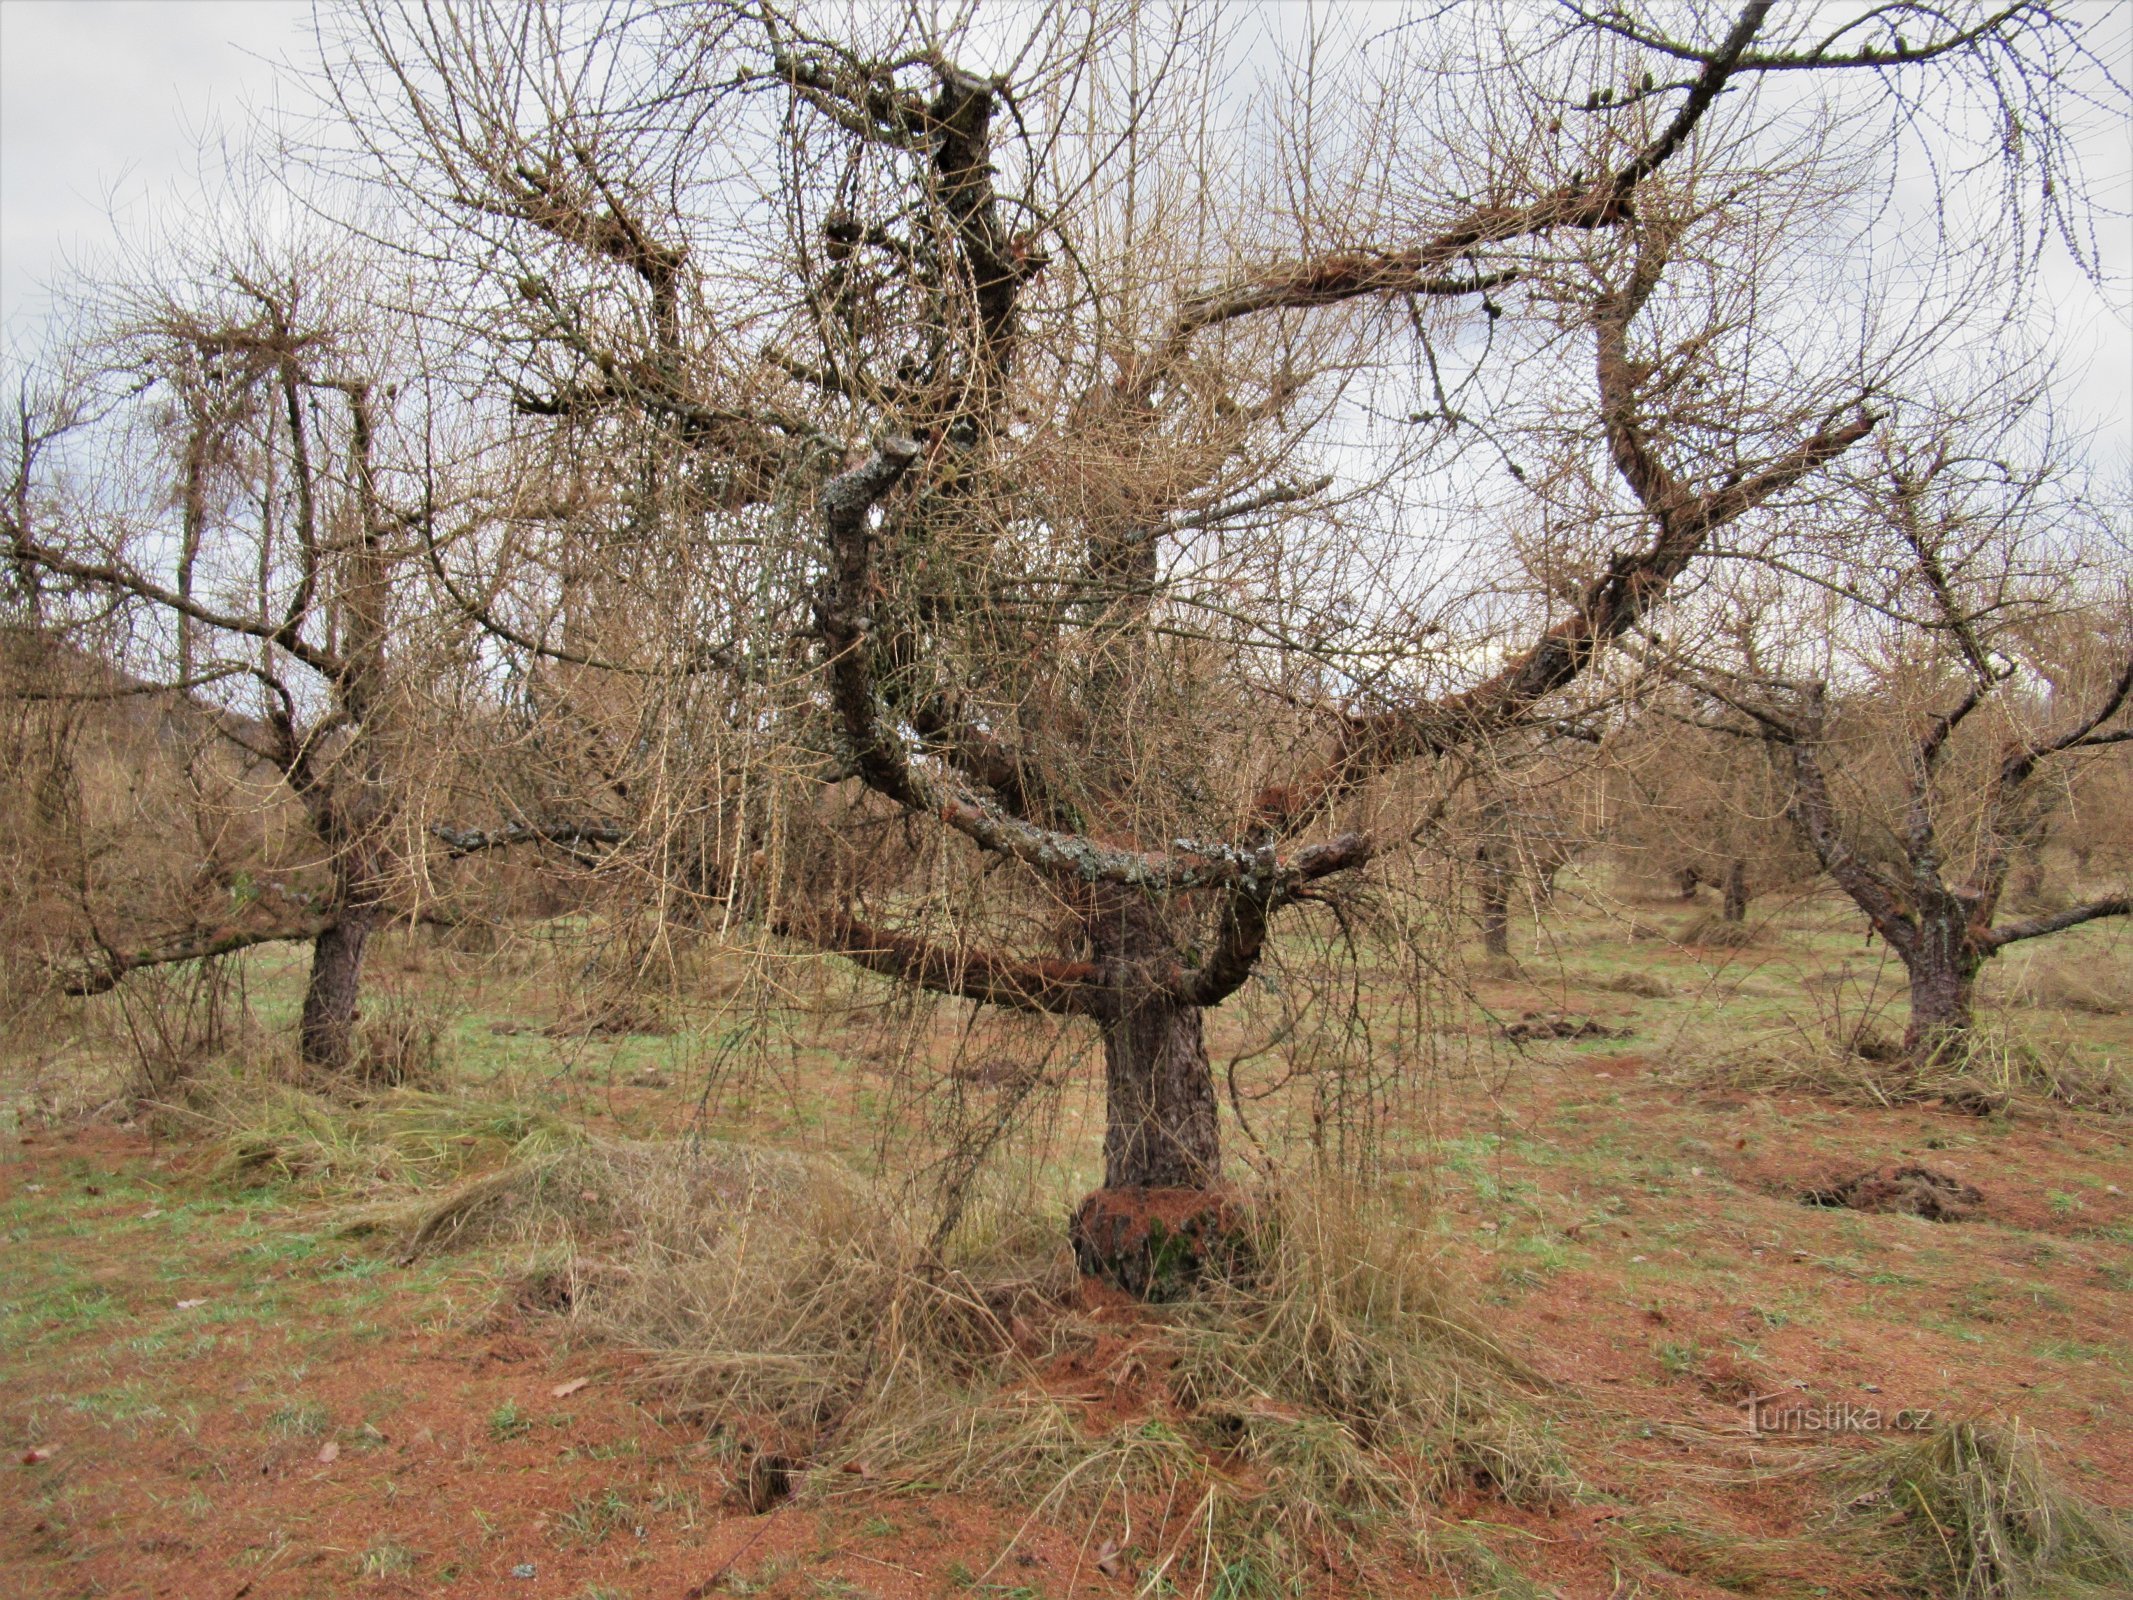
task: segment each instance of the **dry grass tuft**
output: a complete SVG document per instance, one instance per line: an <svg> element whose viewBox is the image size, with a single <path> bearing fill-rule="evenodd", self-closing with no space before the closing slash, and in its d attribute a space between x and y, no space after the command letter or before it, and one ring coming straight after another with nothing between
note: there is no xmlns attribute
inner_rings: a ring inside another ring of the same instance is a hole
<svg viewBox="0 0 2133 1600"><path fill-rule="evenodd" d="M1602 975L1591 975L1578 980L1582 986L1649 999L1671 998L1676 992L1675 984L1661 974L1633 969L1626 969Z"/></svg>
<svg viewBox="0 0 2133 1600"><path fill-rule="evenodd" d="M1356 1190L1296 1191L1281 1196L1267 1210L1254 1281L1217 1287L1178 1311L1172 1330L1179 1351L1173 1386L1181 1406L1211 1432L1209 1441L1255 1462L1273 1486L1300 1470L1318 1475L1318 1486L1300 1499L1418 1516L1424 1504L1458 1488L1483 1487L1521 1504L1539 1502L1568 1491L1574 1481L1529 1407L1546 1385L1478 1330L1395 1202Z"/></svg>
<svg viewBox="0 0 2133 1600"><path fill-rule="evenodd" d="M1705 913L1687 920L1674 939L1681 945L1712 949L1743 949L1762 942L1765 933L1761 925L1742 921L1728 921L1719 913Z"/></svg>
<svg viewBox="0 0 2133 1600"><path fill-rule="evenodd" d="M388 992L366 1010L357 1028L354 1078L367 1089L403 1088L434 1091L445 1086L449 1065L449 1013L440 1005L400 993Z"/></svg>
<svg viewBox="0 0 2133 1600"><path fill-rule="evenodd" d="M203 1090L205 1109L191 1114L209 1128L208 1169L213 1181L243 1184L284 1181L315 1197L344 1201L372 1201L458 1182L472 1172L525 1168L582 1142L583 1136L553 1113L508 1101L400 1088L353 1107L290 1084L233 1078Z"/></svg>
<svg viewBox="0 0 2133 1600"><path fill-rule="evenodd" d="M1911 1593L1946 1600L2071 1600L2133 1593L2133 1527L2125 1516L2082 1500L2054 1481L2031 1433L1963 1421L1939 1426L1913 1440L1879 1447L1844 1476L1849 1497L1842 1514L1848 1521L1867 1523Z"/></svg>
<svg viewBox="0 0 2133 1600"><path fill-rule="evenodd" d="M2012 984L2010 997L2015 1004L2055 1008L2096 1016L2119 1016L2133 1013L2133 969L2124 964L2093 960L2078 962L2064 957L2040 956L2026 962Z"/></svg>
<svg viewBox="0 0 2133 1600"><path fill-rule="evenodd" d="M934 1249L930 1215L901 1192L830 1162L730 1145L646 1146L584 1141L523 1157L362 1220L397 1232L403 1255L499 1236L578 1252L562 1278L516 1289L519 1305L552 1306L585 1329L651 1356L646 1375L674 1405L716 1420L730 1437L790 1460L803 1498L900 1488L967 1493L1094 1521L1123 1502L1197 1509L1171 1523L1163 1562L1177 1577L1257 1570L1279 1584L1301 1575L1308 1551L1340 1548L1360 1562L1380 1539L1417 1553L1434 1504L1447 1493L1481 1487L1523 1504L1570 1491L1575 1482L1532 1405L1543 1387L1466 1318L1399 1206L1379 1195L1294 1192L1262 1208L1256 1274L1177 1306L1139 1308L1135 1322L1087 1319L1059 1220L993 1203ZM1054 1365L1102 1346L1113 1351L1109 1411L1092 1413L1086 1375L1063 1387Z"/></svg>
<svg viewBox="0 0 2133 1600"><path fill-rule="evenodd" d="M1725 1088L1764 1094L1812 1094L1848 1104L1892 1106L1933 1102L1973 1115L1989 1115L2018 1103L2051 1104L2113 1116L2133 1113L2133 1082L2116 1069L2083 1065L2063 1046L2026 1039L1995 1022L1975 1026L1964 1048L1923 1063L1911 1061L1891 1039L1868 1027L1853 1028L1847 1036L1819 1037L1803 1032L1771 1033L1739 1043L1677 1054L1666 1075L1672 1081L1702 1088Z"/></svg>

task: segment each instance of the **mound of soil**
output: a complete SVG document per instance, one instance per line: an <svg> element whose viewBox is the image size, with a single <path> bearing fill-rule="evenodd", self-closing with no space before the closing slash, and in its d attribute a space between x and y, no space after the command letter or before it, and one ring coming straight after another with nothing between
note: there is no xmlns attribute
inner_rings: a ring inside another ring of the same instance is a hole
<svg viewBox="0 0 2133 1600"><path fill-rule="evenodd" d="M1590 1017L1556 1012L1526 1012L1520 1021L1504 1025L1502 1035L1512 1042L1528 1042L1552 1040L1617 1040L1632 1037L1634 1029L1626 1028L1611 1028Z"/></svg>
<svg viewBox="0 0 2133 1600"><path fill-rule="evenodd" d="M1071 1237L1077 1263L1083 1275L1104 1279L1140 1299L1159 1302L1183 1298L1204 1275L1235 1276L1248 1272L1254 1255L1248 1209L1242 1191L1226 1186L1217 1189L1159 1188L1098 1189L1085 1198L1072 1220Z"/></svg>
<svg viewBox="0 0 2133 1600"><path fill-rule="evenodd" d="M1901 1213L1943 1222L1964 1220L1973 1215L1985 1198L1979 1190L1950 1176L1921 1166L1895 1166L1868 1170L1804 1191L1800 1197L1803 1204L1878 1213Z"/></svg>

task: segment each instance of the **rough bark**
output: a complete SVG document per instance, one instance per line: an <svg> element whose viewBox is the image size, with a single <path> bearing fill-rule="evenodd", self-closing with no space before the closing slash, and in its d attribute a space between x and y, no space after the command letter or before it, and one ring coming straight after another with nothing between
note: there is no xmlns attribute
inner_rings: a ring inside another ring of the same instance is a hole
<svg viewBox="0 0 2133 1600"><path fill-rule="evenodd" d="M1202 1007L1176 994L1169 980L1177 969L1176 952L1158 907L1145 896L1124 896L1092 926L1093 941L1109 992L1101 1024L1106 1074L1105 1187L1110 1188L1205 1188L1219 1183L1221 1163L1216 1103L1203 1031Z"/></svg>
<svg viewBox="0 0 2133 1600"><path fill-rule="evenodd" d="M1106 895L1086 923L1106 993L1098 1012L1106 1063L1105 1185L1084 1199L1073 1221L1071 1239L1081 1268L1138 1296L1163 1299L1185 1291L1203 1272L1229 1269L1248 1254L1241 1198L1222 1182L1219 1123L1200 1005L1179 991L1179 952L1160 903L1153 896L1127 891Z"/></svg>
<svg viewBox="0 0 2133 1600"><path fill-rule="evenodd" d="M1105 1183L1107 1188L1208 1187L1219 1179L1219 1136L1211 1072L1204 1041L1201 1007L1163 995L1148 993L1102 1026L1107 1092Z"/></svg>
<svg viewBox="0 0 2133 1600"><path fill-rule="evenodd" d="M1972 1027L1975 979L1984 957L1976 950L1960 912L1940 908L1920 917L1912 947L1903 952L1909 985L1910 1015L1905 1038L1905 1056L1912 1065L1924 1068L1952 1059L1961 1053Z"/></svg>
<svg viewBox="0 0 2133 1600"><path fill-rule="evenodd" d="M302 1058L308 1066L334 1073L345 1072L352 1063L364 953L373 923L366 913L350 913L321 930L314 940L312 962L302 1009L299 1032Z"/></svg>

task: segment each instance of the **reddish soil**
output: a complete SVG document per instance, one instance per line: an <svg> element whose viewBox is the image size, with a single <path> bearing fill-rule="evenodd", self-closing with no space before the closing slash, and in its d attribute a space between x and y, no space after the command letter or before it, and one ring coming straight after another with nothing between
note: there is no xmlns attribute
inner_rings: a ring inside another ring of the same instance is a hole
<svg viewBox="0 0 2133 1600"><path fill-rule="evenodd" d="M0 1141L1 1442L0 1592L30 1596L303 1597L347 1594L599 1598L1127 1595L1150 1550L1187 1530L1191 1507L1140 1507L1092 1526L966 1497L895 1491L863 1474L750 1514L747 1455L730 1436L674 1412L620 1353L585 1342L492 1259L463 1254L404 1268L332 1232L332 1217L278 1196L219 1193L139 1130L31 1126ZM1851 1434L1752 1434L1744 1402L1760 1397L2015 1421L2036 1431L2066 1485L2109 1506L2133 1506L2133 1137L2126 1119L2031 1107L1984 1119L1927 1107L1857 1108L1808 1096L1678 1088L1660 1031L1640 1023L1635 1042L1538 1045L1502 1070L1435 1085L1422 1139L1388 1150L1384 1169L1427 1199L1424 1236L1496 1338L1553 1387L1540 1404L1586 1490L1553 1510L1521 1510L1482 1490L1445 1509L1448 1521L1566 1600L1715 1600L1728 1595L1890 1596L1866 1558L1827 1536L1832 1488L1815 1467L1852 1459L1874 1441ZM1040 1383L1099 1430L1174 1420L1163 1359L1132 1300L1085 1285L1077 1339L1043 1364ZM1925 1166L1980 1196L1961 1224L1800 1204L1800 1193L1837 1175ZM776 1140L800 1128L859 1128L883 1074L842 1049L802 1102L763 1102L737 1136ZM700 1084L635 1067L599 1086L571 1080L569 1109L606 1128L678 1126L697 1106ZM1353 1566L1330 1550L1308 1592L1329 1597L1486 1591L1480 1579ZM1534 990L1507 983L1484 991L1499 1016L1534 1006ZM1069 1098L1060 1137L1094 1136ZM1609 1024L1644 1013L1605 997Z"/></svg>

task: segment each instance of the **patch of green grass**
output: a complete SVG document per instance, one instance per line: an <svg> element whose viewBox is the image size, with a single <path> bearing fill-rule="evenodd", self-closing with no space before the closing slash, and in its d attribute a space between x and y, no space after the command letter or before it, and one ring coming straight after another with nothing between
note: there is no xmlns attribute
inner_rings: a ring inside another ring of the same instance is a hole
<svg viewBox="0 0 2133 1600"><path fill-rule="evenodd" d="M617 1491L611 1488L598 1494L581 1495L557 1518L552 1536L559 1542L590 1549L604 1542L609 1536L632 1523L635 1515L633 1505Z"/></svg>
<svg viewBox="0 0 2133 1600"><path fill-rule="evenodd" d="M2032 1346L2033 1353L2040 1359L2056 1362L2093 1362L2123 1368L2128 1362L2128 1354L2123 1348L2069 1339L2052 1339L2039 1342Z"/></svg>
<svg viewBox="0 0 2133 1600"><path fill-rule="evenodd" d="M315 1438L324 1435L331 1427L330 1413L322 1403L309 1401L284 1403L269 1414L266 1425L271 1433L284 1438Z"/></svg>
<svg viewBox="0 0 2133 1600"><path fill-rule="evenodd" d="M1693 1341L1664 1341L1655 1346L1654 1353L1661 1366L1670 1376L1681 1377L1691 1374L1704 1358L1705 1352Z"/></svg>
<svg viewBox="0 0 2133 1600"><path fill-rule="evenodd" d="M164 1407L145 1381L137 1380L114 1388L77 1396L69 1402L70 1409L108 1423L127 1424L162 1418L167 1415Z"/></svg>
<svg viewBox="0 0 2133 1600"><path fill-rule="evenodd" d="M420 1559L419 1553L402 1544L388 1539L377 1542L364 1551L359 1559L358 1570L365 1578L387 1578L403 1576L413 1571Z"/></svg>
<svg viewBox="0 0 2133 1600"><path fill-rule="evenodd" d="M1208 1591L1212 1600L1279 1600L1286 1588L1266 1561L1254 1554L1246 1554L1223 1563L1215 1571Z"/></svg>
<svg viewBox="0 0 2133 1600"><path fill-rule="evenodd" d="M518 1406L515 1401L506 1400L493 1410L488 1420L488 1429L491 1437L501 1442L517 1438L529 1431L533 1425L533 1419Z"/></svg>
<svg viewBox="0 0 2133 1600"><path fill-rule="evenodd" d="M105 1289L71 1280L0 1303L0 1344L16 1349L33 1342L62 1342L82 1336L110 1322L129 1316L124 1307Z"/></svg>

